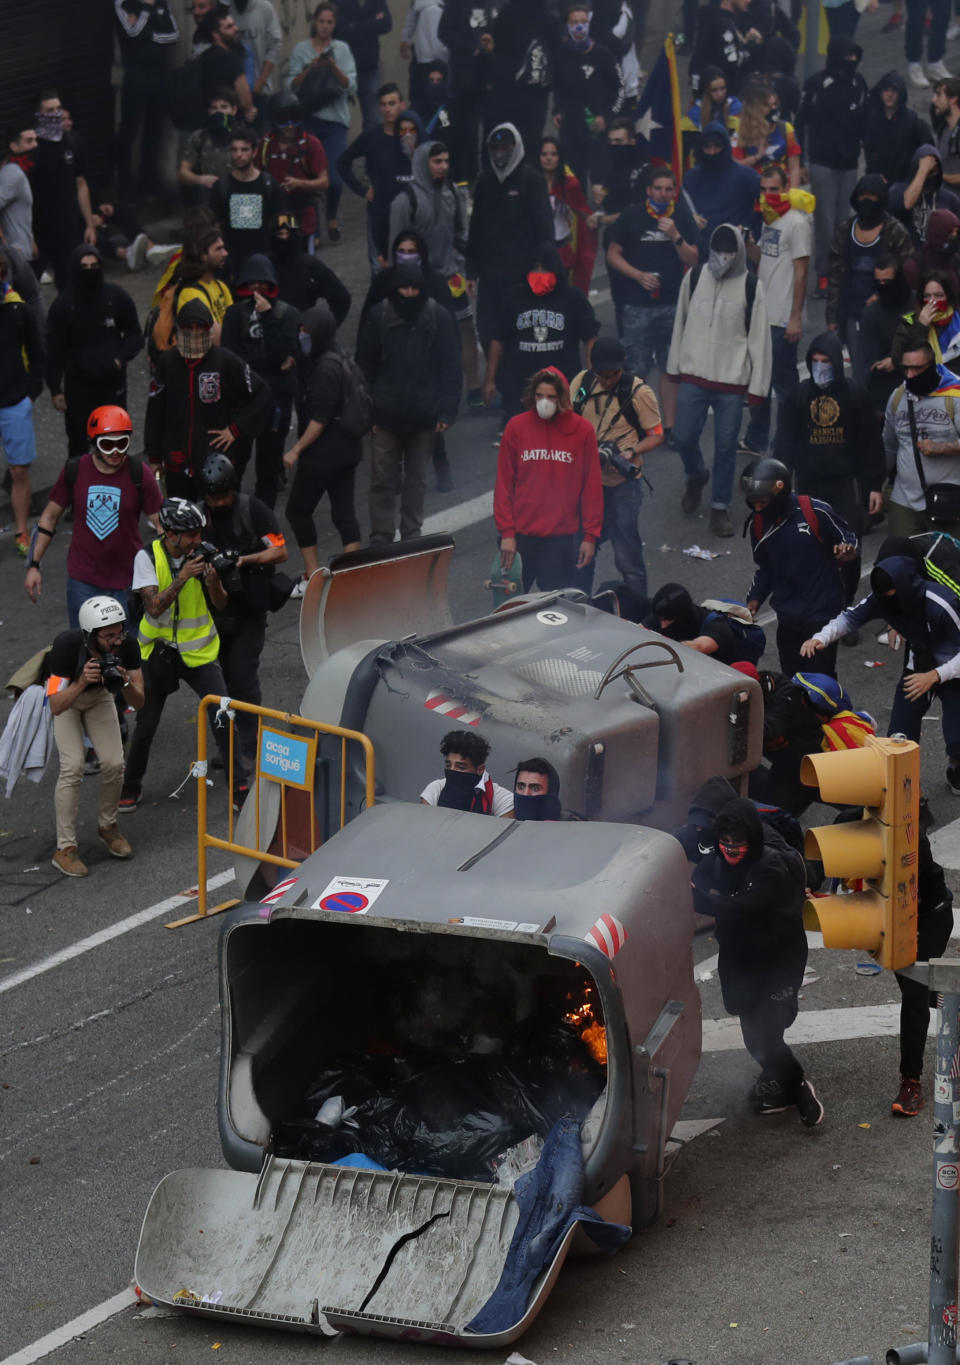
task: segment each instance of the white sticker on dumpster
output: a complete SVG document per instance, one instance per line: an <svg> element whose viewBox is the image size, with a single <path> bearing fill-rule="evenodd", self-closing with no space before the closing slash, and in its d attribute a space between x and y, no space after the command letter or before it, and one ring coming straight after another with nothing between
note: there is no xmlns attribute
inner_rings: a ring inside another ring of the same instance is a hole
<svg viewBox="0 0 960 1365"><path fill-rule="evenodd" d="M387 879L355 878L338 876L333 878L322 893L312 904L312 908L317 908L351 914L366 914L389 883Z"/></svg>
<svg viewBox="0 0 960 1365"><path fill-rule="evenodd" d="M536 619L539 623L550 626L559 626L567 623L568 619L567 615L559 611L549 609L541 611L536 614Z"/></svg>
<svg viewBox="0 0 960 1365"><path fill-rule="evenodd" d="M449 919L448 923L471 927L484 928L502 931L509 931L527 933L539 932L541 925L534 923L517 922L481 917L459 917Z"/></svg>

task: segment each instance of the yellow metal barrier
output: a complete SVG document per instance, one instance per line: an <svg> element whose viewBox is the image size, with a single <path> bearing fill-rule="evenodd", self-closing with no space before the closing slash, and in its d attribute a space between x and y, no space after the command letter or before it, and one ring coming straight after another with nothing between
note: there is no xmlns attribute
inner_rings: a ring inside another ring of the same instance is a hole
<svg viewBox="0 0 960 1365"><path fill-rule="evenodd" d="M346 755L348 742L360 743L365 755L365 806L372 807L375 801L375 762L372 742L366 734L287 713L230 699L230 710L258 716L256 767L246 801L255 801L255 828L260 831L261 782L273 782L280 787L280 853L240 844L234 840L234 768L235 718L229 721L228 760L229 819L227 840L207 832L207 786L206 779L208 744L207 712L210 705L220 708L221 698L209 694L199 703L197 719L198 807L198 913L166 925L171 929L201 920L240 903L237 898L209 908L206 901L207 849L215 848L288 869L296 868L303 859L290 858L287 799L289 790L305 794L308 809L309 845L305 857L319 846L314 796L317 745L320 734L341 738L339 829L346 823ZM264 721L278 721L280 728L264 725ZM263 772L264 760L274 773Z"/></svg>

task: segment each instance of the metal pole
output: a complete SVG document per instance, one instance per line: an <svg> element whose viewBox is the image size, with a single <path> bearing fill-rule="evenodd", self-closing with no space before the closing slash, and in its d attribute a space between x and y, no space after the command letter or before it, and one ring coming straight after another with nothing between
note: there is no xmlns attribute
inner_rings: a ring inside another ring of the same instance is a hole
<svg viewBox="0 0 960 1365"><path fill-rule="evenodd" d="M818 47L821 17L821 0L806 0L804 28L804 79L814 74L820 69L821 63Z"/></svg>
<svg viewBox="0 0 960 1365"><path fill-rule="evenodd" d="M960 989L954 964L952 972L948 967L950 989L941 995L938 1013L937 1051L934 1099L934 1151L928 1356L929 1365L954 1365L957 1357L958 1271L958 1216L960 1192L960 1122L956 1108L958 1058L960 1054ZM935 983L938 971L932 965L931 978Z"/></svg>

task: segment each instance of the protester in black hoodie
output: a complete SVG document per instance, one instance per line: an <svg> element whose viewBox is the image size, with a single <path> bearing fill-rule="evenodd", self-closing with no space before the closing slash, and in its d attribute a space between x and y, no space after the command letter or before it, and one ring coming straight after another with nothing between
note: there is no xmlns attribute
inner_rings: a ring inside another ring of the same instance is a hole
<svg viewBox="0 0 960 1365"><path fill-rule="evenodd" d="M554 119L561 130L565 152L570 165L582 186L586 186L591 172L596 137L604 135L609 122L620 110L624 97L621 73L616 56L606 47L595 41L591 33L591 14L586 0L582 5L575 0L571 0L565 5L564 34L554 53Z"/></svg>
<svg viewBox="0 0 960 1365"><path fill-rule="evenodd" d="M378 123L378 107L377 94L380 84L380 39L392 30L392 17L387 0L337 0L336 37L348 46L356 64L357 80L357 100L361 108L363 129L375 128Z"/></svg>
<svg viewBox="0 0 960 1365"><path fill-rule="evenodd" d="M709 3L698 9L696 21L696 38L689 69L691 88L696 96L702 95L702 75L708 66L719 68L726 79L728 91L731 95L736 95L749 68L751 57L750 43L757 44L762 40L759 31L750 27L746 17L749 0L722 0L722 3Z"/></svg>
<svg viewBox="0 0 960 1365"><path fill-rule="evenodd" d="M515 819L521 821L558 821L563 818L560 797L560 780L556 768L547 760L537 756L518 762L515 772L513 806Z"/></svg>
<svg viewBox="0 0 960 1365"><path fill-rule="evenodd" d="M522 395L527 381L531 375L548 366L555 366L569 380L585 366L581 362L581 344L584 348L585 365L589 367L593 341L599 330L599 322L585 295L567 281L567 276L554 243L546 240L534 253L524 282L509 292L504 300L495 334L490 343L484 397L489 404L496 388L501 393L505 418L517 415L524 407Z"/></svg>
<svg viewBox="0 0 960 1365"><path fill-rule="evenodd" d="M864 132L869 96L867 84L857 69L863 50L850 38L831 38L828 45L825 68L809 77L804 85L795 131L807 157L811 191L817 196L814 215L817 286L817 295L822 297L826 287L827 255L837 224L844 218L857 178L857 169Z"/></svg>
<svg viewBox="0 0 960 1365"><path fill-rule="evenodd" d="M713 825L717 851L704 855L692 871L694 910L716 920L715 934L719 949L718 974L726 1011L738 1016L746 1048L762 1069L749 1095L758 1114L772 1114L795 1106L805 1127L814 1127L823 1119L823 1106L783 1036L798 1014L798 994L808 953L802 917L806 876L803 860L770 825L762 821L752 801L736 798L722 806Z"/></svg>
<svg viewBox="0 0 960 1365"><path fill-rule="evenodd" d="M882 490L885 480L885 456L875 408L866 388L844 376L842 344L837 333L828 331L816 336L808 349L805 360L810 378L803 380L785 400L777 431L774 454L793 474L795 492L827 501L859 538L863 536L867 515L882 510ZM860 555L839 565L848 604L857 595L860 577Z"/></svg>
<svg viewBox="0 0 960 1365"><path fill-rule="evenodd" d="M493 22L485 119L487 142L492 129L506 120L515 126L521 146L532 149L537 147L543 134L549 95L552 83L552 58L560 36L559 24L552 6L545 0L505 0Z"/></svg>
<svg viewBox="0 0 960 1365"><path fill-rule="evenodd" d="M397 491L401 494L400 539L419 537L423 519L426 471L432 455L435 433L445 431L455 418L463 384L456 327L449 313L426 294L424 276L419 266L406 264L395 267L394 286L389 297L371 309L358 340L357 359L367 381L373 401L370 498L371 545L388 545L395 539Z"/></svg>
<svg viewBox="0 0 960 1365"><path fill-rule="evenodd" d="M553 240L554 228L545 179L540 171L524 164L524 142L513 123L500 123L488 134L487 143L491 164L477 178L466 252L466 272L470 287L477 290L477 332L485 351L490 344L505 289L519 284L539 243Z"/></svg>
<svg viewBox="0 0 960 1365"><path fill-rule="evenodd" d="M472 0L446 0L438 29L438 37L448 50L452 99L451 112L453 136L443 138L451 144L452 173L455 180L473 182L477 176L479 132L486 73L492 61L492 31L498 4L477 4Z"/></svg>
<svg viewBox="0 0 960 1365"><path fill-rule="evenodd" d="M276 276L271 263L265 255L254 253L242 265L235 284L236 301L228 307L222 324L221 343L249 365L270 388L272 403L269 419L256 436L255 497L272 509L276 503L284 444L289 427L293 403L298 391L298 311L291 305L280 300ZM252 451L253 437L239 437L229 454L241 482Z"/></svg>
<svg viewBox="0 0 960 1365"><path fill-rule="evenodd" d="M268 256L275 273L279 298L302 314L323 299L329 306L338 326L342 324L349 310L351 302L350 292L335 273L319 256L311 255L303 249L297 221L291 214L280 214L272 230Z"/></svg>
<svg viewBox="0 0 960 1365"><path fill-rule="evenodd" d="M912 253L913 244L905 227L887 211L887 186L880 175L866 175L858 181L850 197L854 214L839 223L834 232L828 255L825 316L828 329L837 331L849 348L855 376L863 377L865 373L859 351L859 323L868 299L873 295L873 270L878 259L890 255L903 264Z"/></svg>
<svg viewBox="0 0 960 1365"><path fill-rule="evenodd" d="M938 210L948 210L960 216L960 197L952 190L944 188L941 157L933 142L919 146L913 155L906 176L890 188L889 209L907 228L915 245L919 247L925 245L931 214Z"/></svg>
<svg viewBox="0 0 960 1365"><path fill-rule="evenodd" d="M651 611L641 622L645 627L712 657L718 662L729 665L746 660L753 663L757 652L745 648L744 642L723 613L695 604L687 588L677 583L666 583L658 590L651 601Z"/></svg>
<svg viewBox="0 0 960 1365"><path fill-rule="evenodd" d="M919 147L934 141L931 127L909 106L905 80L896 69L892 69L884 74L871 91L864 127L863 140L866 173L882 175L889 185L907 179L912 157Z"/></svg>
<svg viewBox="0 0 960 1365"><path fill-rule="evenodd" d="M342 353L336 341L336 323L328 306L321 302L299 317L298 328L306 358L308 374L305 413L308 420L304 432L282 458L287 468L296 471L288 496L286 515L304 560L304 583L318 569L317 534L312 514L325 492L329 496L331 517L346 553L360 548L360 529L355 506L355 476L362 454L361 438L346 435L340 425L345 393L345 371Z"/></svg>
<svg viewBox="0 0 960 1365"><path fill-rule="evenodd" d="M102 258L96 247L78 245L70 256L67 288L52 302L47 319L46 379L55 409L64 413L69 455L82 455L88 451L87 420L94 407L110 405L126 406L126 367L144 346L143 336L133 298L118 285L104 281Z"/></svg>
<svg viewBox="0 0 960 1365"><path fill-rule="evenodd" d="M912 299L912 290L906 276L906 268L892 255L881 254L874 263L874 301L867 305L860 319L860 353L866 376L866 388L878 417L882 419L889 397L902 381L893 359L894 338Z"/></svg>

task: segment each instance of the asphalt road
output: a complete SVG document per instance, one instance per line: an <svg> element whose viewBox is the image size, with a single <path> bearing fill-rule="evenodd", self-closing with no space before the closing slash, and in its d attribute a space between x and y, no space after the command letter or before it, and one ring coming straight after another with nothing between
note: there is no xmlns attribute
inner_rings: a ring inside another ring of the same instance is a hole
<svg viewBox="0 0 960 1365"><path fill-rule="evenodd" d="M83 793L81 851L92 869L86 881L68 882L52 869L54 769L36 786L22 782L0 812L0 1174L4 1257L0 1258L0 1365L51 1357L58 1365L219 1361L233 1365L289 1365L323 1351L348 1365L442 1360L436 1349L348 1338L327 1342L129 1308L61 1344L35 1344L128 1286L141 1217L156 1181L177 1167L222 1165L215 1114L219 1027L215 963L217 920L170 932L163 924L185 911L154 908L195 884L195 795L189 782L177 800L170 795L187 774L196 739L192 694L171 700L146 778L143 807L123 823L136 857L117 864L95 840L94 778ZM715 976L702 982L706 1050L683 1117L721 1121L681 1150L668 1182L665 1217L614 1258L570 1262L541 1317L518 1347L535 1365L651 1365L677 1355L704 1365L823 1365L925 1337L931 1123L892 1120L888 1109L897 1081L893 979L855 974L856 954L812 950L797 1047L827 1106L825 1124L808 1133L791 1114L759 1121L748 1113L744 1095L755 1070L741 1047L731 1046ZM752 571L746 542L712 540L704 517L681 518L679 458L663 449L647 465L654 491L641 514L651 584L683 580L695 595L744 596ZM461 419L449 438L456 490L427 496L428 529L453 529L458 546L450 581L454 618L463 621L490 608L483 586L496 540L485 506L494 478L496 417ZM28 604L9 535L0 534L0 608L5 662L12 668L62 630L66 528L46 556L46 595L38 608ZM262 673L265 702L296 710L306 682L298 646L296 604L272 618ZM840 651L842 676L856 701L885 723L899 663L866 631L858 648ZM960 868L959 803L944 787L942 744L934 712L923 754L924 784L941 827L941 856ZM60 421L41 403L38 487L50 482L64 455ZM902 62L901 39L876 37L886 9L860 25L869 42L867 77ZM328 255L351 288L364 288L365 266L347 231L345 244ZM146 380L140 365L131 379L131 410L141 422ZM124 276L143 310L154 279ZM215 821L223 823L226 793L220 774L212 796ZM708 965L717 945L707 937L695 942L695 959ZM338 548L321 509L321 556ZM721 554L706 563L682 553L697 543ZM822 304L810 304L809 336L822 327ZM606 329L612 317L603 291L594 297ZM345 202L347 228L359 226L358 203ZM612 558L603 549L597 581L613 574ZM214 855L211 876L227 866ZM867 565L878 542L865 542ZM232 894L226 883L210 899Z"/></svg>

